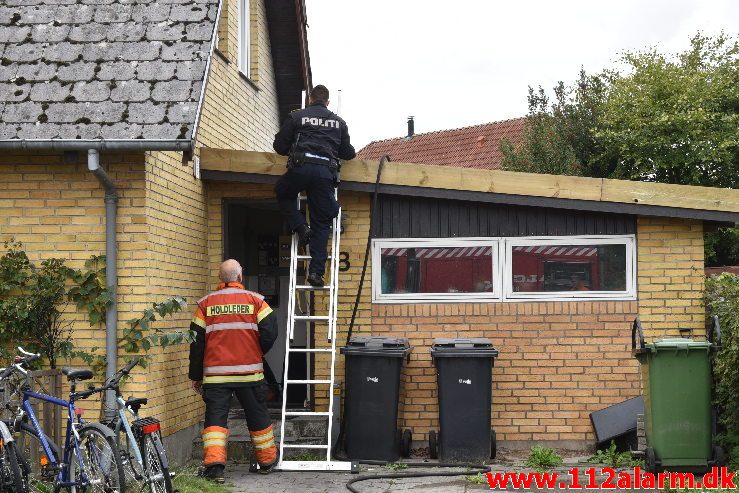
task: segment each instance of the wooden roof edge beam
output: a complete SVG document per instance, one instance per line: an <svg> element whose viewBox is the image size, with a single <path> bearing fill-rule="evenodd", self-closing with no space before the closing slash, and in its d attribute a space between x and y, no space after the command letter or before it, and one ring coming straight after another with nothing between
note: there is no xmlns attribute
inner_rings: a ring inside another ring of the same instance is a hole
<svg viewBox="0 0 739 493"><path fill-rule="evenodd" d="M410 163L387 162L384 169L381 183L394 185L503 194L656 206L730 212L739 212L739 190L733 189L705 187L558 175L552 175L466 168L457 168ZM249 151L203 148L201 152L201 169L205 170L268 175L280 175L284 173L286 158L273 153ZM364 183L374 183L379 162L370 160L352 160L343 163L341 181Z"/></svg>

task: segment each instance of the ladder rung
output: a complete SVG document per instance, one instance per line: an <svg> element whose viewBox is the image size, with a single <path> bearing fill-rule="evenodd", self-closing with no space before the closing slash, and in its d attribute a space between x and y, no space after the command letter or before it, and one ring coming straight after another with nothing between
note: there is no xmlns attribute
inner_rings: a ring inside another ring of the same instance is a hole
<svg viewBox="0 0 739 493"><path fill-rule="evenodd" d="M286 411L285 414L287 416L330 416L331 414L332 413L326 412L322 412L302 411Z"/></svg>
<svg viewBox="0 0 739 493"><path fill-rule="evenodd" d="M295 315L297 316L293 316L294 320L303 321L309 321L314 320L319 321L324 320L322 321L327 321L331 318L328 316L305 316L299 315L301 316Z"/></svg>
<svg viewBox="0 0 739 493"><path fill-rule="evenodd" d="M297 285L296 284L295 289L302 290L329 290L330 286L317 287L310 285Z"/></svg>
<svg viewBox="0 0 739 493"><path fill-rule="evenodd" d="M288 384L330 384L333 382L330 380L318 380L315 379L311 380L287 380L283 383Z"/></svg>
<svg viewBox="0 0 739 493"><path fill-rule="evenodd" d="M329 445L305 444L283 444L282 447L285 448L291 448L312 449L327 449Z"/></svg>
<svg viewBox="0 0 739 493"><path fill-rule="evenodd" d="M303 261L311 260L312 257L309 255L297 255L296 258L298 260L305 260Z"/></svg>
<svg viewBox="0 0 739 493"><path fill-rule="evenodd" d="M333 349L329 348L290 348L289 350L290 352L303 353L320 353L324 352L329 353L333 351Z"/></svg>

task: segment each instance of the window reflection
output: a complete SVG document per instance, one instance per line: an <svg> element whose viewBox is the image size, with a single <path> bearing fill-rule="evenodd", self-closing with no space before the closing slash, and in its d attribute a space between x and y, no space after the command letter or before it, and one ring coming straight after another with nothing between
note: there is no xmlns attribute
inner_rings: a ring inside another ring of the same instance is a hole
<svg viewBox="0 0 739 493"><path fill-rule="evenodd" d="M512 270L513 291L518 292L586 291L626 291L626 244L607 244L605 245L542 245L512 246Z"/></svg>
<svg viewBox="0 0 739 493"><path fill-rule="evenodd" d="M493 248L489 245L461 247L382 248L381 253L381 286L382 294L424 293L476 293L493 291Z"/></svg>

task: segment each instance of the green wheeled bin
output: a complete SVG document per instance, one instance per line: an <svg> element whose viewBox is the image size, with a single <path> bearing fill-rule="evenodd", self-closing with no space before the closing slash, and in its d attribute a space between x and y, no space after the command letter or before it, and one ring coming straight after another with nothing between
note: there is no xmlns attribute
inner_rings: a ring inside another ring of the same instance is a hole
<svg viewBox="0 0 739 493"><path fill-rule="evenodd" d="M693 470L700 471L723 465L724 455L722 448L712 443L715 432L715 416L712 406L712 378L711 353L720 349L720 329L717 316L713 320L705 340L696 340L685 338L668 338L645 344L640 320L637 316L632 328L632 349L640 364L640 372L645 409L645 423L647 446L645 453L645 464L648 471L666 470Z"/></svg>

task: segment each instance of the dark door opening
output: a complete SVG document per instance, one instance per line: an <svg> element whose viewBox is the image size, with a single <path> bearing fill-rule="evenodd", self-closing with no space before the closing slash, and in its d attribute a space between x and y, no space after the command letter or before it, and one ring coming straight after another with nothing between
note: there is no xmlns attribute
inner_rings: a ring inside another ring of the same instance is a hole
<svg viewBox="0 0 739 493"><path fill-rule="evenodd" d="M276 202L271 200L227 200L224 205L224 259L233 258L242 265L244 273L244 284L247 289L261 293L278 318L279 336L274 346L265 356L265 377L276 395L269 402L270 407L281 407L282 385L284 370L286 327L288 299L290 237L287 233ZM289 379L303 380L309 378L308 353L292 353L289 368ZM287 408L304 408L308 400L307 389L301 385L290 385L288 389ZM307 332L296 325L292 347L303 348L308 347Z"/></svg>

